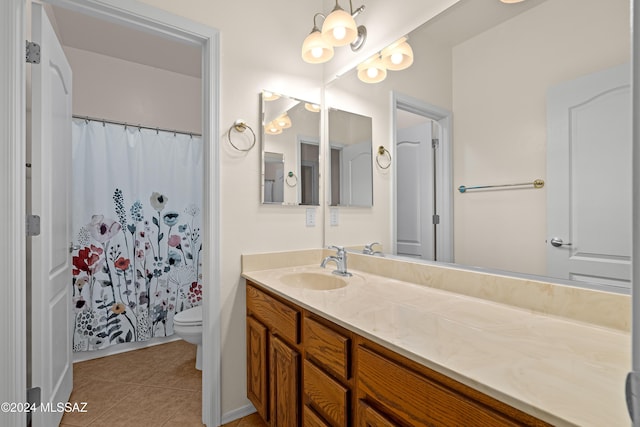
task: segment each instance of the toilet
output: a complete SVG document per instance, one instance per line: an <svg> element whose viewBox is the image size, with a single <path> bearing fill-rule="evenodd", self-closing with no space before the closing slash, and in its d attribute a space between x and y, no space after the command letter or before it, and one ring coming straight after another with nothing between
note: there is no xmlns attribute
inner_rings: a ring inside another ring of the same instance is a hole
<svg viewBox="0 0 640 427"><path fill-rule="evenodd" d="M196 369L202 370L202 306L197 306L178 313L174 316L174 332L185 341L197 345L196 362Z"/></svg>

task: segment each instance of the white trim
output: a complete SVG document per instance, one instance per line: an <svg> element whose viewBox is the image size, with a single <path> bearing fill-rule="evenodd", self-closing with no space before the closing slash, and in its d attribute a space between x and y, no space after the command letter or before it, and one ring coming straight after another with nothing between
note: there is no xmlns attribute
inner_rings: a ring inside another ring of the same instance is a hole
<svg viewBox="0 0 640 427"><path fill-rule="evenodd" d="M640 214L640 165L640 75L639 71L640 67L640 1L633 0L632 5L632 119L633 126L632 133L633 144L632 159L632 216L634 220L632 226L632 257L631 261L632 273L631 287L632 307L632 342L631 371L637 375L640 371L640 225L637 220ZM632 396L627 395L628 399L632 399L630 406L637 412L640 408L640 396L636 395L637 390L634 388ZM636 412L634 425L640 424L640 415ZM634 32L634 28L639 29Z"/></svg>
<svg viewBox="0 0 640 427"><path fill-rule="evenodd" d="M252 414L257 412L255 408L252 404L249 404L236 409L235 409L224 414L223 415L221 420L222 424L226 424L241 418Z"/></svg>
<svg viewBox="0 0 640 427"><path fill-rule="evenodd" d="M393 253L397 253L396 240L396 229L395 225L397 217L397 195L394 190L397 182L397 160L395 150L397 142L396 121L397 116L396 111L400 109L414 113L432 119L440 125L441 132L439 136L440 147L436 155L436 172L437 176L436 203L440 217L440 226L436 228L436 236L438 260L445 262L453 262L453 200L452 196L453 192L452 175L453 171L452 154L452 112L392 90L391 95L391 116L392 163L393 171L391 181L392 196L391 223L391 238Z"/></svg>
<svg viewBox="0 0 640 427"><path fill-rule="evenodd" d="M0 4L0 80L0 177L3 184L0 188L0 223L9 228L9 238L0 248L0 282L5 284L0 302L0 328L3 345L0 354L1 401L24 402L26 386L26 350L25 313L26 307L25 224L25 155L25 115L26 109L25 86L24 41L27 0L2 0ZM218 145L220 96L219 91L219 34L217 30L133 0L46 0L52 4L190 42L202 46L203 124L204 156L209 165L205 169L205 191L203 201L203 257L208 260L203 269L203 282L209 284L202 303L209 309L203 311L203 351L206 362L203 372L203 422L209 426L220 426L220 263L219 188L220 166ZM1 425L23 426L26 422L25 414L2 414Z"/></svg>
<svg viewBox="0 0 640 427"><path fill-rule="evenodd" d="M0 402L24 402L27 384L26 337L26 245L25 228L26 202L25 153L26 82L25 47L25 0L5 0L0 3L0 87L0 221L7 233L4 244L0 246L0 282L2 286L2 297L0 301L0 337L2 344L0 352ZM26 415L22 413L2 413L0 415L0 425L26 426Z"/></svg>

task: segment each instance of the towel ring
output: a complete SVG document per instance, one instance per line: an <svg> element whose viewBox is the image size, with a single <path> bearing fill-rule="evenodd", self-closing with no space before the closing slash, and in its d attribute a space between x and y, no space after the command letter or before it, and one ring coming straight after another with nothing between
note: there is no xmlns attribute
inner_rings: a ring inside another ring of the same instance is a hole
<svg viewBox="0 0 640 427"><path fill-rule="evenodd" d="M255 145L256 141L256 135L252 129L245 121L241 119L237 119L234 123L229 129L227 133L228 140L231 145L235 149L239 151L246 152L250 151ZM234 144L232 140L231 135L232 129L239 133L244 133L247 129L251 132L253 140L251 144L248 148L244 149L238 147Z"/></svg>
<svg viewBox="0 0 640 427"><path fill-rule="evenodd" d="M383 146L379 146L376 157L376 162L381 169L387 169L390 167L392 160L390 152ZM380 163L380 159L381 157L385 157L388 159L386 165L384 165Z"/></svg>
<svg viewBox="0 0 640 427"><path fill-rule="evenodd" d="M291 171L289 171L285 179L285 181L289 187L294 187L297 185L298 181L298 179L296 175Z"/></svg>

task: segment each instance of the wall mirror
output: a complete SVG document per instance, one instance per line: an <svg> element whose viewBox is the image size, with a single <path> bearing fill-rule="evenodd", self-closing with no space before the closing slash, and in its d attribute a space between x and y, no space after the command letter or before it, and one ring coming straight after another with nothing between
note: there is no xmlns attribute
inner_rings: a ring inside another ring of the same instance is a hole
<svg viewBox="0 0 640 427"><path fill-rule="evenodd" d="M631 236L631 183L630 12L629 0L531 0L507 5L496 0L462 0L407 35L414 52L414 64L406 70L388 73L386 80L376 84L361 83L354 72L345 73L326 87L327 100L347 98L354 111L364 111L374 119L374 135L385 134L393 156L390 208L383 212L384 222L377 225L394 230L382 236L385 252L397 254L398 236L397 209L398 142L414 140L414 131L425 129L428 144L441 137L437 120L412 108L417 104L452 112L450 160L431 165L437 172L445 169L452 182L448 194L453 208L451 242L453 263L509 274L542 276L555 282L629 293ZM416 229L439 229L432 216L439 214L437 203L433 211L414 203ZM542 189L529 185L458 191L459 187L531 183L537 179L545 180ZM373 239L371 230L363 230L348 243L368 243ZM401 95L415 102L398 105L389 94ZM416 252L415 257L439 260ZM416 182L434 176L427 174Z"/></svg>
<svg viewBox="0 0 640 427"><path fill-rule="evenodd" d="M365 116L330 107L328 114L328 129L330 152L329 158L330 170L329 190L330 196L330 206L372 207L373 203L372 158L372 118Z"/></svg>
<svg viewBox="0 0 640 427"><path fill-rule="evenodd" d="M293 205L319 205L319 193L320 117L320 105L264 90L261 94L261 111L262 169L261 192L263 204Z"/></svg>

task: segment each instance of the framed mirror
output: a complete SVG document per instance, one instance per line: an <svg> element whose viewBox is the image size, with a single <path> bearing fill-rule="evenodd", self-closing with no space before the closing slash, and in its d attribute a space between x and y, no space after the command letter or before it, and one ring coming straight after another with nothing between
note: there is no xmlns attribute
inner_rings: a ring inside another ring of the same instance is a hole
<svg viewBox="0 0 640 427"><path fill-rule="evenodd" d="M330 150L329 159L330 176L329 183L329 205L345 207L373 207L372 150L372 118L334 108L330 108L328 113L329 143Z"/></svg>
<svg viewBox="0 0 640 427"><path fill-rule="evenodd" d="M263 91L260 96L261 100L261 138L262 144L261 203L266 204L289 205L320 205L319 183L320 175L320 107L316 104L268 91Z"/></svg>
<svg viewBox="0 0 640 427"><path fill-rule="evenodd" d="M515 4L505 4L495 0L462 0L407 35L414 52L414 64L406 70L389 72L385 81L369 85L358 80L355 70L342 75L328 85L326 99L346 96L353 111L364 111L373 118L375 135L385 135L393 158L390 186L376 187L376 197L388 195L389 207L379 204L373 210L384 219L341 242L335 237L347 234L336 229L328 240L333 244L361 244L380 240L386 252L397 256L398 234L404 234L397 210L398 182L412 178L400 172L398 144L417 141L414 131L427 135L427 144L436 139L435 150L443 148L442 128L437 117L422 113L433 107L451 112L450 158L442 163L431 163L437 175L447 168L451 184L447 195L452 201L451 237L452 261L458 265L502 274L534 277L577 286L629 293L631 232L630 153L631 146L630 55L630 0L592 1L570 0L529 0ZM435 229L434 238L445 222L436 203L435 211L415 211L410 219L423 228ZM506 185L532 183L539 178L545 182L543 187ZM576 99L570 92L578 87L587 95ZM441 257L429 258L418 252L413 256L439 263ZM460 192L458 187L497 187ZM593 141L577 142L580 135L593 135ZM424 199L436 200L442 195L436 194ZM579 155L573 159L564 157L566 153Z"/></svg>

